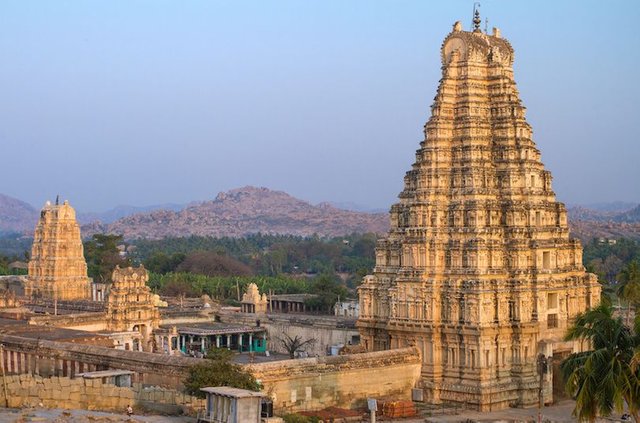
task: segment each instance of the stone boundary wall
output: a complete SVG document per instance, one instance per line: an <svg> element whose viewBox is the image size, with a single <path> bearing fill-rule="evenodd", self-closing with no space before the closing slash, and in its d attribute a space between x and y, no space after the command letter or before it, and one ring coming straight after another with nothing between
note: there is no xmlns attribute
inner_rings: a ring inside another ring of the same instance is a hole
<svg viewBox="0 0 640 423"><path fill-rule="evenodd" d="M183 378L187 375L189 367L198 363L200 359L134 351L128 351L89 345L76 344L34 339L0 334L0 343L3 347L2 361L7 374L31 374L45 376L68 376L72 377L77 373L89 371L116 369L135 371L135 380L142 383L177 388L181 387Z"/></svg>
<svg viewBox="0 0 640 423"><path fill-rule="evenodd" d="M136 383L131 387L118 387L112 384L103 383L100 379L93 379L58 377L43 378L39 376L27 375L6 376L8 406L14 408L42 405L51 408L81 409L123 412L129 404L135 408L177 414L185 414L194 415L199 410L205 408L204 400L196 398L172 389L165 389L157 387L143 387L141 383ZM4 405L5 394L4 389L4 384L0 384L0 403Z"/></svg>
<svg viewBox="0 0 640 423"><path fill-rule="evenodd" d="M341 356L332 356L255 364L246 367L264 386L263 391L273 399L275 408L278 413L320 409L331 406L346 407L363 406L368 397L411 400L411 389L415 387L421 375L421 359L419 351L413 347L399 349Z"/></svg>
<svg viewBox="0 0 640 423"><path fill-rule="evenodd" d="M37 397L51 402L42 401L44 405L76 401L77 395L59 398L52 388L50 398L33 394L41 389L49 393L49 385L77 386L81 383L86 388L74 388L73 392L86 392L82 396L102 396L93 403L96 409L119 409L128 400L134 399L140 404L146 401L149 406L156 403L183 406L187 402L179 391L190 366L199 363L201 359L133 351L126 351L94 346L33 339L0 334L1 356L7 377L15 386L7 391L27 403ZM324 408L330 406L352 407L362 405L367 397L391 399L410 399L411 390L420 378L421 360L419 351L413 347L400 349L339 356L331 356L254 364L245 366L264 386L263 392L272 397L277 413ZM113 385L106 386L101 393L85 391L90 383L93 388L103 388L83 379L73 379L76 373L110 369L133 370L133 394L128 394ZM72 403L69 408L90 408L88 401L86 405ZM30 386L34 379L37 387ZM150 390L159 394L146 394Z"/></svg>

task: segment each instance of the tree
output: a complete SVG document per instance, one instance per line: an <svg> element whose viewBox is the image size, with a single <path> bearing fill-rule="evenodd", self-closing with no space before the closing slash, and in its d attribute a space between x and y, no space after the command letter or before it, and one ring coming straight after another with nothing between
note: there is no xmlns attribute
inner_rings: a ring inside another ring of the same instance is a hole
<svg viewBox="0 0 640 423"><path fill-rule="evenodd" d="M312 307L327 311L331 311L339 298L345 299L348 295L348 290L344 285L340 284L337 277L331 274L323 274L314 278L311 285L310 292L316 294L315 298L306 299L305 303L308 307Z"/></svg>
<svg viewBox="0 0 640 423"><path fill-rule="evenodd" d="M121 257L118 247L123 241L123 235L117 235L95 234L92 239L84 243L84 253L88 269L88 275L98 282L105 283L110 283L113 270L118 265L122 267L126 267L130 265L130 261L128 259Z"/></svg>
<svg viewBox="0 0 640 423"><path fill-rule="evenodd" d="M562 362L561 369L567 392L575 398L576 402L573 414L580 421L594 422L597 416L609 416L613 411L622 412L626 403L629 408L629 412L637 423L640 403L640 384L637 371L630 365L635 349L638 345L638 337L633 335L629 327L624 325L621 318L614 318L612 308L607 305L601 305L577 316L575 322L566 335L565 340L585 341L591 344L592 350L572 354Z"/></svg>
<svg viewBox="0 0 640 423"><path fill-rule="evenodd" d="M313 346L317 340L315 338L311 338L303 341L301 336L297 334L294 338L283 332L283 336L278 339L285 350L289 355L291 359L295 358L295 354L304 350L306 346Z"/></svg>
<svg viewBox="0 0 640 423"><path fill-rule="evenodd" d="M191 298L198 297L202 295L202 291L197 289L192 284L185 280L179 279L175 279L169 281L161 287L159 291L161 295L172 297L176 297Z"/></svg>
<svg viewBox="0 0 640 423"><path fill-rule="evenodd" d="M219 252L205 251L197 251L188 254L181 263L177 266L176 271L181 272L187 272L211 276L248 276L253 274L252 269L243 263L236 259Z"/></svg>
<svg viewBox="0 0 640 423"><path fill-rule="evenodd" d="M204 394L200 389L206 387L227 386L255 391L259 391L260 387L253 375L238 365L231 362L233 353L226 349L213 348L208 351L205 359L200 363L193 366L189 369L189 373L184 383L186 392L200 398L205 398Z"/></svg>
<svg viewBox="0 0 640 423"><path fill-rule="evenodd" d="M161 251L155 251L153 255L144 261L144 266L151 272L157 273L164 274L175 271L177 267L186 258L185 254L181 253L175 253L170 256L165 253Z"/></svg>
<svg viewBox="0 0 640 423"><path fill-rule="evenodd" d="M632 306L637 306L640 302L640 268L636 262L632 261L619 272L618 277L621 283L617 291L620 298L624 300L627 304L626 323L630 326L630 311Z"/></svg>

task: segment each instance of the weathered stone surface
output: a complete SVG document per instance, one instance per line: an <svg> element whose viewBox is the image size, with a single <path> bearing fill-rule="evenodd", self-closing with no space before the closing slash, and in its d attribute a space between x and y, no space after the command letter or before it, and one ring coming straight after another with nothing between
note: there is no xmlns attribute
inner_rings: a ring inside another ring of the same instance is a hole
<svg viewBox="0 0 640 423"><path fill-rule="evenodd" d="M464 32L458 22L442 44L443 74L414 164L406 174L399 202L390 209L391 230L386 238L378 242L374 274L365 277L359 289L360 317L358 324L364 344L371 350L382 350L415 344L422 353L422 382L428 401L458 401L484 409L536 403L538 382L535 365L537 354L567 353L581 347L560 342L571 320L577 314L600 302L600 288L594 275L585 273L580 242L569 238L565 206L556 200L551 187L551 176L540 161L540 153L532 139L532 128L526 121L513 76L513 48L496 30L492 36L479 31ZM545 378L545 397L549 399L551 378Z"/></svg>
<svg viewBox="0 0 640 423"><path fill-rule="evenodd" d="M182 406L183 404L176 403L177 391L153 387L142 388L138 383L131 388L117 387L113 385L103 383L98 379L94 379L91 384L86 385L82 383L83 379L70 379L62 377L46 378L44 379L38 376L27 375L26 379L7 376L7 392L10 406L15 408L42 403L46 407L74 409L103 410L117 410L122 411L128 404L135 405L152 398L152 403L164 404L170 406ZM203 400L184 394L179 394L187 405L186 412L193 414L194 410L204 408ZM34 392L26 387L36 385L36 381L44 387ZM0 383L0 396L4 398L4 387ZM80 387L80 391L70 390L75 386Z"/></svg>
<svg viewBox="0 0 640 423"><path fill-rule="evenodd" d="M90 298L90 280L87 275L87 267L83 252L83 247L79 227L76 221L75 211L66 200L62 205L47 202L41 212L39 221L35 230L31 256L28 267L28 277L24 295L62 300L82 300Z"/></svg>
<svg viewBox="0 0 640 423"><path fill-rule="evenodd" d="M410 400L411 390L420 377L421 362L419 352L413 347L400 349L342 356L333 356L254 364L246 367L264 386L263 391L272 398L279 413L318 409L330 406L348 407L355 406L363 406L367 397Z"/></svg>

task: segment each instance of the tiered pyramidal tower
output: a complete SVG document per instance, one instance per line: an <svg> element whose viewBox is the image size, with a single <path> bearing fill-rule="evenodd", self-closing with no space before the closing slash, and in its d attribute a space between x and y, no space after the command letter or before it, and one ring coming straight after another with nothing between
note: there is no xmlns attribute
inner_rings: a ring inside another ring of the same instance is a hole
<svg viewBox="0 0 640 423"><path fill-rule="evenodd" d="M423 363L422 385L427 400L461 402L481 410L537 404L540 380L535 366L540 354L557 359L581 347L561 340L572 318L600 302L600 288L594 275L585 273L580 242L569 238L565 205L556 201L551 185L551 175L542 164L513 78L513 49L496 28L491 35L481 32L477 16L475 31L465 32L458 21L442 45L442 76L415 162L404 178L404 189L390 211L391 229L387 237L377 243L375 273L365 277L359 291L361 315L358 324L363 344L371 351L414 345L421 351ZM552 398L553 364L543 378L545 401Z"/></svg>
<svg viewBox="0 0 640 423"><path fill-rule="evenodd" d="M91 293L91 282L87 275L87 265L84 257L79 225L76 220L75 211L66 200L61 206L57 203L53 205L48 201L41 211L40 218L35 230L31 256L28 266L28 276L24 294L28 296L62 300L89 300Z"/></svg>
<svg viewBox="0 0 640 423"><path fill-rule="evenodd" d="M147 284L149 279L148 272L141 264L138 268L131 267L121 268L117 265L112 274L112 282L107 302L107 328L112 331L129 331L139 334L133 338L133 350L153 351L152 338L152 331L159 327L160 318L159 311L151 291Z"/></svg>

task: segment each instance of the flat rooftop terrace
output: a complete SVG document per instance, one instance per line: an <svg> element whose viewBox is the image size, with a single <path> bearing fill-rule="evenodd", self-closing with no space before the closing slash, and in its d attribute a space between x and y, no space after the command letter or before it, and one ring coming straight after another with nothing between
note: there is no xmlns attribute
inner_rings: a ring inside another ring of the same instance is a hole
<svg viewBox="0 0 640 423"><path fill-rule="evenodd" d="M102 339L106 342L110 342L109 337L97 333L80 330L61 328L49 326L29 325L25 320L16 320L0 318L0 334L3 334L28 338L68 342Z"/></svg>

